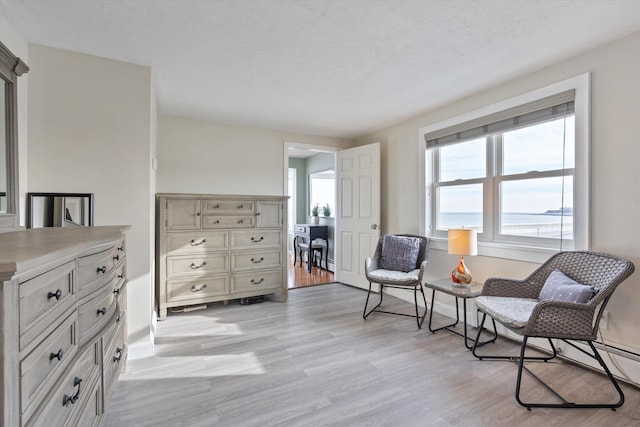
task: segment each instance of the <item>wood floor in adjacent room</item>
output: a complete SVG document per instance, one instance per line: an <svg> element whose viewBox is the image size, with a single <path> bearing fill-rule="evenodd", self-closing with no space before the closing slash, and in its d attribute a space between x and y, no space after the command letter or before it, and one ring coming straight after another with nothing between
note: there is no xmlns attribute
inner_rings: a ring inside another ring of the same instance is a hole
<svg viewBox="0 0 640 427"><path fill-rule="evenodd" d="M213 304L206 310L169 315L165 321L158 323L155 356L131 361L115 386L105 422L108 426L368 426L640 426L640 390L623 385L627 402L615 412L608 410L561 410L535 409L529 412L513 399L517 366L511 362L478 361L464 348L460 337L446 332L432 333L417 329L414 319L375 313L364 321L361 315L366 292L340 284L294 289L286 304L269 301L255 305ZM536 373L570 395L574 393L583 398L605 399L613 394L602 375L569 364L554 362L529 365ZM411 310L411 304L391 297L385 297L386 308ZM502 341L491 346L493 351L502 350L517 351L518 346L512 342ZM554 400L543 391L522 392L522 398ZM536 386L526 376L523 380L524 391ZM449 320L436 314L434 321Z"/></svg>

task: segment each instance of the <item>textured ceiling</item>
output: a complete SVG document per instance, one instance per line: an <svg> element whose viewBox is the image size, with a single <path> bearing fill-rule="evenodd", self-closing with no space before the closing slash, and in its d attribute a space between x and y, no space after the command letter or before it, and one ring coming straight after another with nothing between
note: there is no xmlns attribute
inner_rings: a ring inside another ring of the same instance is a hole
<svg viewBox="0 0 640 427"><path fill-rule="evenodd" d="M30 42L111 58L152 67L160 113L204 119L216 122L346 138L355 138L596 46L640 30L640 0L251 0L0 0L0 12Z"/></svg>

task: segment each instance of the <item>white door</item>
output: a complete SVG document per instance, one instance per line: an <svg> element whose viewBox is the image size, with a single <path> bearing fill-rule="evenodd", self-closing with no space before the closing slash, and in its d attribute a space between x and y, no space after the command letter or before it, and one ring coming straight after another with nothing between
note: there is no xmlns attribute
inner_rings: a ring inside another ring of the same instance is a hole
<svg viewBox="0 0 640 427"><path fill-rule="evenodd" d="M337 196L336 229L335 236L335 253L336 263L335 280L345 284L368 289L369 283L366 279L364 271L364 263L366 258L372 256L380 236L380 143L374 143L369 145L338 151L337 156L336 174Z"/></svg>

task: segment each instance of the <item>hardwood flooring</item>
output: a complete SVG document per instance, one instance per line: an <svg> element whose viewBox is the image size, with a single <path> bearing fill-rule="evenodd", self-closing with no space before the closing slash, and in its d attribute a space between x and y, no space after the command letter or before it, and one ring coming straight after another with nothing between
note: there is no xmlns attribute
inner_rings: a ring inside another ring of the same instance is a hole
<svg viewBox="0 0 640 427"><path fill-rule="evenodd" d="M307 270L307 265L304 261L301 267L299 261L293 266L293 256L288 256L288 285L289 289L320 285L323 284L328 284L334 282L334 274L330 271L318 268L319 267L313 267L311 273Z"/></svg>
<svg viewBox="0 0 640 427"><path fill-rule="evenodd" d="M640 426L640 390L623 385L627 403L615 412L608 410L527 410L516 403L514 393L517 366L511 362L478 361L464 347L460 337L443 331L435 334L416 328L414 319L375 313L366 320L361 319L366 292L344 285L333 284L300 289L290 293L286 304L271 301L245 306L233 302L228 305L212 304L207 310L170 314L165 321L158 323L155 354L148 358L128 361L127 370L116 383L104 426L404 426ZM568 395L576 394L585 399L614 396L603 376L583 368L560 362L529 364L536 373ZM523 380L524 390L521 397L553 400L527 377ZM411 312L412 304L385 295L385 308ZM490 351L517 351L518 346L511 341L499 340ZM450 320L436 314L433 322Z"/></svg>

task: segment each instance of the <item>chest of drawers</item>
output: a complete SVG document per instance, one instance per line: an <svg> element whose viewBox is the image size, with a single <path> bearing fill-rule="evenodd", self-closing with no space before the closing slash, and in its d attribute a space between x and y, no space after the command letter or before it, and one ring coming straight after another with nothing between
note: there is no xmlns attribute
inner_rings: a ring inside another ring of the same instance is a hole
<svg viewBox="0 0 640 427"><path fill-rule="evenodd" d="M113 384L126 360L126 254L124 233L128 227L79 227L75 228L44 228L0 234L0 272L2 315L2 365L0 371L3 386L0 424L7 426L95 426L101 424ZM117 363L110 361L115 352L119 358Z"/></svg>
<svg viewBox="0 0 640 427"><path fill-rule="evenodd" d="M176 194L157 194L157 208L156 271L159 318L164 320L170 308L196 305L257 295L276 294L280 301L287 301L286 248L286 197L275 196Z"/></svg>

